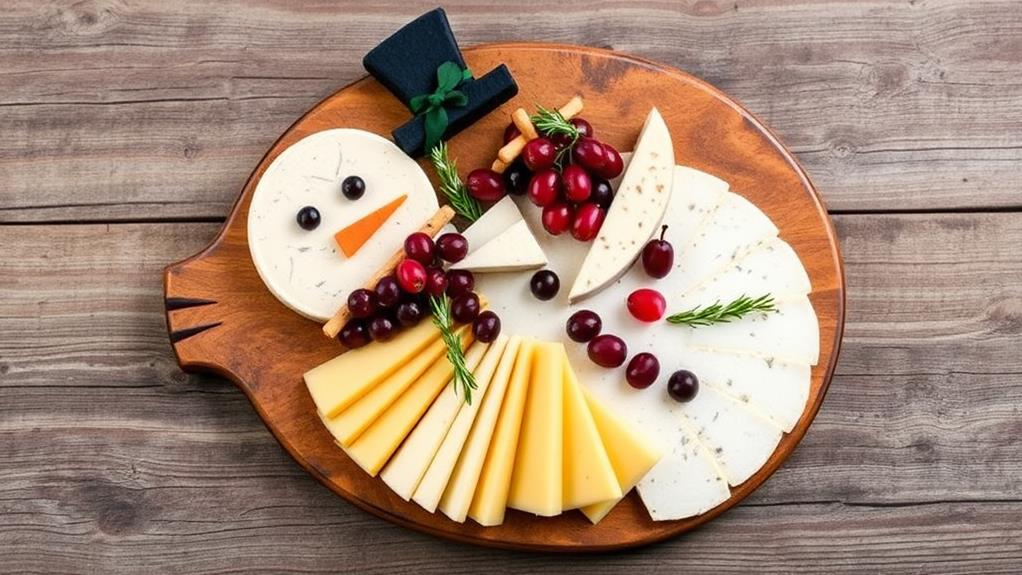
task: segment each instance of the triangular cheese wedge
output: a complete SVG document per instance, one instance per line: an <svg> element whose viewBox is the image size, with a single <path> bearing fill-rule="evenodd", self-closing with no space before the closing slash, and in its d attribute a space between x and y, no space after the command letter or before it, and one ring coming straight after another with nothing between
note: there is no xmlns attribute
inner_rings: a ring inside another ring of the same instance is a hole
<svg viewBox="0 0 1022 575"><path fill-rule="evenodd" d="M563 384L563 440L563 485L562 508L572 509L606 501L619 500L623 495L614 470L575 373L565 356L563 364L564 369Z"/></svg>
<svg viewBox="0 0 1022 575"><path fill-rule="evenodd" d="M484 214L461 233L468 243L470 252L479 248L522 219L522 215L518 207L510 195L507 195L488 209Z"/></svg>
<svg viewBox="0 0 1022 575"><path fill-rule="evenodd" d="M547 258L524 220L521 219L489 241L470 253L467 257L452 266L452 268L469 270L475 272L502 272L519 271L540 268L547 264Z"/></svg>
<svg viewBox="0 0 1022 575"><path fill-rule="evenodd" d="M600 291L627 271L659 225L668 206L672 188L675 162L673 144L668 128L658 110L652 108L640 133L632 156L604 222L587 255L569 293L569 300L573 302Z"/></svg>

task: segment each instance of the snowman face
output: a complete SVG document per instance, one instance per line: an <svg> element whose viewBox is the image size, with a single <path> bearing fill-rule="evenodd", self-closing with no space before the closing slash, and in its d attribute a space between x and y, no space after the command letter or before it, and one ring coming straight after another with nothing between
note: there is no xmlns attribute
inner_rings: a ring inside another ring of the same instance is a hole
<svg viewBox="0 0 1022 575"><path fill-rule="evenodd" d="M312 134L289 147L271 163L256 186L248 215L248 235L250 251L257 270L270 291L284 304L307 318L326 321L342 306L350 292L364 285L401 245L405 237L419 229L439 209L436 197L428 178L417 163L388 140L372 133L354 129L333 129ZM365 185L364 195L351 200L342 193L342 181L352 176L360 177ZM298 213L309 206L319 214L319 224L305 230L299 223Z"/></svg>

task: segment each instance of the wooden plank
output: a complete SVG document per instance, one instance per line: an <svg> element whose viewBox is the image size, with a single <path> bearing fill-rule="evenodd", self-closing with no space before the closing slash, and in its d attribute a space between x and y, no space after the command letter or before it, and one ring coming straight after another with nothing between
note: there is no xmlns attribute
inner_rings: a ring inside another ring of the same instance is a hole
<svg viewBox="0 0 1022 575"><path fill-rule="evenodd" d="M250 170L281 132L319 99L363 74L359 60L366 50L410 18L435 6L430 2L309 4L272 0L246 5L199 2L65 3L14 0L0 15L4 38L0 76L0 125L4 126L5 145L0 150L0 222L224 217ZM1022 154L1022 41L1022 13L1012 1L834 2L819 0L669 3L642 7L608 0L567 5L529 0L520 5L523 17L508 14L504 6L452 1L446 5L462 44L519 39L569 42L608 47L659 60L691 72L726 90L763 119L796 152L834 210L890 210L1022 206L1015 181Z"/></svg>
<svg viewBox="0 0 1022 575"><path fill-rule="evenodd" d="M224 381L179 373L166 340L158 271L164 263L196 251L217 233L214 224L0 226L0 462L0 542L8 570L129 572L330 571L356 566L360 572L391 572L409 568L456 573L477 572L482 561L509 571L541 572L564 568L546 556L513 554L451 544L403 530L360 512L316 484L281 451L239 392ZM1013 247L1022 242L1022 220L1015 214L844 216L836 218L847 258L849 313L843 357L820 416L793 457L749 500L704 528L672 542L631 553L576 559L586 572L648 571L789 572L795 568L821 572L1011 572L1022 560L1022 496L1018 406L1022 404L1022 359L1017 352L1022 335L1022 256Z"/></svg>

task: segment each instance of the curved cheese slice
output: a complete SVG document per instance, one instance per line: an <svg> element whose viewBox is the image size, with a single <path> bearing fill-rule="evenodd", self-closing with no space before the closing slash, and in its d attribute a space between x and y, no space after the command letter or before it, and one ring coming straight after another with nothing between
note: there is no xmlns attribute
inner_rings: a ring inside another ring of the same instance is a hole
<svg viewBox="0 0 1022 575"><path fill-rule="evenodd" d="M465 401L463 396L452 387L447 393L441 393L436 399L395 453L381 473L381 478L393 491L406 500L410 498L430 463ZM465 355L465 365L471 371L475 370L483 358L489 344L479 343L472 346ZM444 357L438 361L448 362L448 358Z"/></svg>
<svg viewBox="0 0 1022 575"><path fill-rule="evenodd" d="M640 133L632 156L599 234L593 242L569 293L569 301L576 301L601 290L627 271L662 220L671 196L674 167L674 149L669 131L658 109L652 108Z"/></svg>
<svg viewBox="0 0 1022 575"><path fill-rule="evenodd" d="M508 340L507 336L500 335L489 347L478 368L474 371L477 387L471 404L462 404L455 419L452 423L413 494L413 500L428 511L435 512L462 450L480 404L484 401L492 379L501 359ZM424 458L424 453L417 453L416 457Z"/></svg>
<svg viewBox="0 0 1022 575"><path fill-rule="evenodd" d="M464 522L473 499L483 466L498 419L515 363L523 340L520 335L510 336L489 387L480 404L475 402L459 414L459 419L454 426L467 425L471 426L439 505L442 512L456 522Z"/></svg>

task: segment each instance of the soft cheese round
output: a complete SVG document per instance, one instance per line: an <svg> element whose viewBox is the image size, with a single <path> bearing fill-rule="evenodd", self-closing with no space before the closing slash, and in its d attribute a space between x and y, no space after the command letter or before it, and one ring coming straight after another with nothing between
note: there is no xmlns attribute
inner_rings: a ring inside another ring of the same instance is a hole
<svg viewBox="0 0 1022 575"><path fill-rule="evenodd" d="M265 171L253 194L248 217L248 237L251 256L260 276L270 291L289 308L310 319L325 321L337 311L351 291L362 286L400 246L404 238L421 227L439 209L436 196L427 176L415 161L388 140L376 134L356 129L330 129L307 136L281 153ZM352 257L345 257L333 237L338 231L403 195L407 193L407 199ZM321 215L320 225L311 231L304 230L296 223L296 215L303 206L314 206ZM347 199L341 192L341 183L347 176L360 176L365 182L365 194L357 200Z"/></svg>

